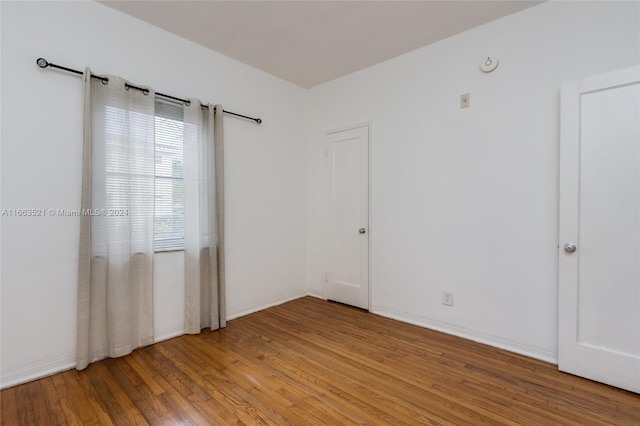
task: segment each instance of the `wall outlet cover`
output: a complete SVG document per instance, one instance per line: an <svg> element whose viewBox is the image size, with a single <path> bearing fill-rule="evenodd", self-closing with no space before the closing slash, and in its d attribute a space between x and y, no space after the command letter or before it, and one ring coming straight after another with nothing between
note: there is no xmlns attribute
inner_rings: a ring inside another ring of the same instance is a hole
<svg viewBox="0 0 640 426"><path fill-rule="evenodd" d="M443 291L442 297L442 301L443 305L449 306L453 306L453 292L447 291Z"/></svg>

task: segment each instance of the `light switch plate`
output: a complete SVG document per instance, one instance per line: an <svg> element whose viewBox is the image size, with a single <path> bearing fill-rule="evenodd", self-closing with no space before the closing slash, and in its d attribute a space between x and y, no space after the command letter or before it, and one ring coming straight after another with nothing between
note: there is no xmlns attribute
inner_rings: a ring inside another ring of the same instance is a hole
<svg viewBox="0 0 640 426"><path fill-rule="evenodd" d="M470 106L470 95L469 93L465 93L465 94L460 95L460 108L466 108Z"/></svg>

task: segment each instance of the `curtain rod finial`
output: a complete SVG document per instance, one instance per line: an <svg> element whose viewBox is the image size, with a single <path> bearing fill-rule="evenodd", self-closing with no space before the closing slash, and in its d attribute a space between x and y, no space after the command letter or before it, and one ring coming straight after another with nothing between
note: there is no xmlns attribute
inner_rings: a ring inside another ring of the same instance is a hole
<svg viewBox="0 0 640 426"><path fill-rule="evenodd" d="M47 60L43 58L38 58L36 61L37 65L42 68L45 68L49 66L49 64Z"/></svg>

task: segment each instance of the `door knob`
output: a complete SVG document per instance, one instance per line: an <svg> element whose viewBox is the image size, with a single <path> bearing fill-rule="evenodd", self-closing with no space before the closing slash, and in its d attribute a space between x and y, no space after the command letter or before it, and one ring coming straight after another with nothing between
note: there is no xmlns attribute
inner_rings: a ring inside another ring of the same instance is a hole
<svg viewBox="0 0 640 426"><path fill-rule="evenodd" d="M359 231L360 234L364 234L366 232L365 228L360 228Z"/></svg>
<svg viewBox="0 0 640 426"><path fill-rule="evenodd" d="M563 248L564 248L565 252L569 253L573 253L575 252L577 248L575 244L571 243L566 243L568 244L565 244Z"/></svg>

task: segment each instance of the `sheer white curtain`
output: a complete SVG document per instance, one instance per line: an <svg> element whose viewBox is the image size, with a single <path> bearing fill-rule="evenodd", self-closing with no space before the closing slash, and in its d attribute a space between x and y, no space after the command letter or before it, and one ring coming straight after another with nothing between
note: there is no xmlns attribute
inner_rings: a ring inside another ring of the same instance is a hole
<svg viewBox="0 0 640 426"><path fill-rule="evenodd" d="M192 99L184 109L184 175L185 199L185 332L191 334L198 333L204 328L216 329L226 326L224 248L224 209L223 128L222 121L223 109L221 105L210 105L204 109L198 100Z"/></svg>
<svg viewBox="0 0 640 426"><path fill-rule="evenodd" d="M84 72L85 98L82 203L79 267L78 302L77 369L84 369L89 363L101 358L121 356L130 353L135 348L153 343L153 303L152 282L155 160L154 155L154 91L148 87L143 91L128 87L123 79L108 75L108 84L92 77L88 68Z"/></svg>

